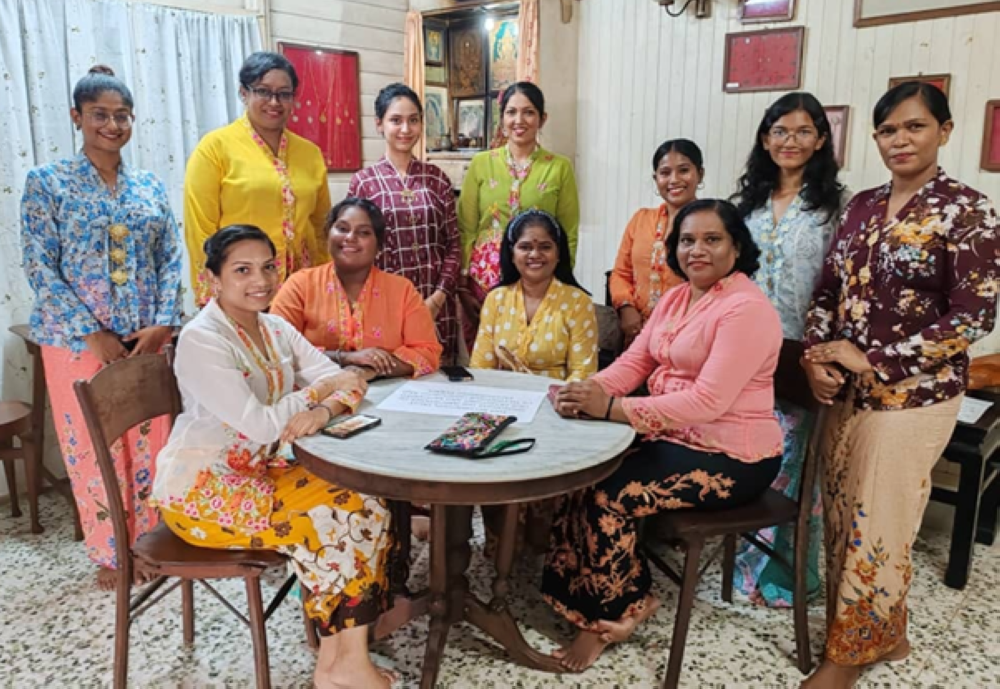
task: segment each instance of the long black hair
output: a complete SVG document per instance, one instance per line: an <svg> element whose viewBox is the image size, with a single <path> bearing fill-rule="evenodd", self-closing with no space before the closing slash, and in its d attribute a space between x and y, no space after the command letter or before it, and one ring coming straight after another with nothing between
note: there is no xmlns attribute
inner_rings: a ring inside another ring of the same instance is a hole
<svg viewBox="0 0 1000 689"><path fill-rule="evenodd" d="M558 260L554 275L560 282L579 289L589 294L579 283L573 273L567 235L555 217L543 210L531 209L515 216L510 220L504 233L500 252L501 286L513 285L521 279L521 275L513 260L514 246L528 227L542 227L556 244L558 251Z"/></svg>
<svg viewBox="0 0 1000 689"><path fill-rule="evenodd" d="M812 94L805 92L793 92L781 97L767 109L758 127L754 145L748 157L744 174L739 179L738 190L731 198L743 217L764 206L778 185L781 170L764 147L763 140L775 123L784 116L797 110L804 110L812 120L820 137L825 137L821 148L812 155L805 167L802 193L805 210L825 212L828 220L836 215L840 208L844 187L838 180L839 168L835 159L831 128L822 105Z"/></svg>

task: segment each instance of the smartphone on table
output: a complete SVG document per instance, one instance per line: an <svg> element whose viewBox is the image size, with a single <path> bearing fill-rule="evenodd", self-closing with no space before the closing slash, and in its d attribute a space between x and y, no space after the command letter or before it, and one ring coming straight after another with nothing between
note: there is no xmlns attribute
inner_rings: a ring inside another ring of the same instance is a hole
<svg viewBox="0 0 1000 689"><path fill-rule="evenodd" d="M473 376L466 368L459 366L441 366L440 369L443 374L447 376L448 380L452 382L465 382L474 380Z"/></svg>
<svg viewBox="0 0 1000 689"><path fill-rule="evenodd" d="M320 431L325 435L339 439L346 439L358 434L376 427L381 424L381 419L374 416L362 414L358 414L342 419L333 421Z"/></svg>

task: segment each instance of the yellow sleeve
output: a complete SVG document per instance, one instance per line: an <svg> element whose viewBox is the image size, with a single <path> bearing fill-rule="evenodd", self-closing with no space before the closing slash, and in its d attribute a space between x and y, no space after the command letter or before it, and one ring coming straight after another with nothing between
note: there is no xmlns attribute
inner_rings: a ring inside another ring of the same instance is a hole
<svg viewBox="0 0 1000 689"><path fill-rule="evenodd" d="M218 231L222 213L221 204L221 191L224 172L224 163L219 157L215 144L206 137L198 145L188 161L185 177L184 192L184 217L185 239L190 261L191 279L196 304L200 307L207 303L211 295L205 265L205 255L203 247L206 240Z"/></svg>
<svg viewBox="0 0 1000 689"><path fill-rule="evenodd" d="M488 295L481 310L479 327L473 350L470 359L470 368L497 369L500 365L494 353L494 326L502 321L502 299L498 299L500 292L494 291Z"/></svg>
<svg viewBox="0 0 1000 689"><path fill-rule="evenodd" d="M580 219L579 196L574 171L567 159L562 161L564 167L556 212L556 217L566 233L569 245L571 262L575 267Z"/></svg>
<svg viewBox="0 0 1000 689"><path fill-rule="evenodd" d="M473 157L462 184L457 209L457 214L462 250L462 269L463 273L467 272L471 255L479 230L480 217L479 194L481 179L481 161L486 159L484 155L480 154Z"/></svg>
<svg viewBox="0 0 1000 689"><path fill-rule="evenodd" d="M574 290L579 297L571 300L575 303L572 312L568 346L567 365L567 382L571 382L585 380L598 371L598 339L596 313L591 299L584 293Z"/></svg>
<svg viewBox="0 0 1000 689"><path fill-rule="evenodd" d="M320 265L330 261L328 250L328 239L324 229L328 214L332 208L328 177L324 166L322 173L322 183L317 193L316 204L311 217L311 223L314 229L314 235L315 248L313 265Z"/></svg>
<svg viewBox="0 0 1000 689"><path fill-rule="evenodd" d="M612 305L617 310L625 304L629 304L636 308L635 277L633 268L632 253L635 232L642 211L639 211L632 217L625 230L609 281Z"/></svg>

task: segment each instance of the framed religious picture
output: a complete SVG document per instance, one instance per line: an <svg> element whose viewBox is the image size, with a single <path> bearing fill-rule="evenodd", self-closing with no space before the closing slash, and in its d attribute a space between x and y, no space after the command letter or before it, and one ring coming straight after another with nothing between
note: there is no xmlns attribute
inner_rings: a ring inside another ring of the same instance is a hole
<svg viewBox="0 0 1000 689"><path fill-rule="evenodd" d="M300 79L300 86L295 96L294 109L287 126L292 131L315 143L322 153L329 172L354 172L363 166L361 137L359 55L355 52L279 43L279 49L293 65Z"/></svg>
<svg viewBox="0 0 1000 689"><path fill-rule="evenodd" d="M425 135L429 147L437 147L438 141L450 132L449 119L449 103L447 89L439 86L427 85L425 89L424 105L425 117Z"/></svg>
<svg viewBox="0 0 1000 689"><path fill-rule="evenodd" d="M726 34L723 88L727 93L766 91L786 91L798 89L801 84L805 30L803 26Z"/></svg>
<svg viewBox="0 0 1000 689"><path fill-rule="evenodd" d="M486 73L484 56L483 33L479 24L450 29L449 60L449 83L451 96L455 98L485 95Z"/></svg>
<svg viewBox="0 0 1000 689"><path fill-rule="evenodd" d="M825 112L831 129L831 137L835 158L839 168L843 168L845 164L849 128L850 106L844 105L840 106L827 106L823 108Z"/></svg>
<svg viewBox="0 0 1000 689"><path fill-rule="evenodd" d="M425 64L435 66L443 66L445 57L445 35L443 29L436 27L424 26L424 46Z"/></svg>
<svg viewBox="0 0 1000 689"><path fill-rule="evenodd" d="M986 105L983 141L981 159L981 169L992 172L1000 172L1000 100L989 100Z"/></svg>
<svg viewBox="0 0 1000 689"><path fill-rule="evenodd" d="M485 146L484 142L486 122L485 100L478 98L458 101L456 112L456 130L459 140L467 143L461 147L476 148L481 148Z"/></svg>
<svg viewBox="0 0 1000 689"><path fill-rule="evenodd" d="M945 96L949 96L950 82L950 74L939 74L935 75L923 75L896 77L890 78L888 88L890 89L902 83L909 81L914 81L925 82L934 85L944 92Z"/></svg>
<svg viewBox="0 0 1000 689"><path fill-rule="evenodd" d="M994 0L854 0L854 19L853 23L855 27L866 27L970 14L991 12L1000 10L1000 1Z"/></svg>
<svg viewBox="0 0 1000 689"><path fill-rule="evenodd" d="M447 65L435 66L425 65L425 83L436 85L447 87Z"/></svg>
<svg viewBox="0 0 1000 689"><path fill-rule="evenodd" d="M795 10L795 0L740 0L739 5L740 19L743 24L789 21L793 19Z"/></svg>
<svg viewBox="0 0 1000 689"><path fill-rule="evenodd" d="M489 91L496 91L503 90L517 81L516 72L518 49L517 33L518 29L518 22L516 18L497 20L489 34Z"/></svg>

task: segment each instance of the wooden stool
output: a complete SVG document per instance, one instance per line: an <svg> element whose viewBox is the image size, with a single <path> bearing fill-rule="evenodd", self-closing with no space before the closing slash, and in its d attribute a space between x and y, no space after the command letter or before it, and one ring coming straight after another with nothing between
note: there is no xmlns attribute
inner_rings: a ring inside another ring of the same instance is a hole
<svg viewBox="0 0 1000 689"><path fill-rule="evenodd" d="M31 532L37 534L43 532L38 516L38 499L40 484L39 458L35 450L35 432L32 426L32 409L29 405L19 402L0 402L0 460L2 460L10 494L12 517L21 517L17 491L15 459L23 459L28 485ZM12 441L16 438L20 440L20 447L15 448Z"/></svg>

